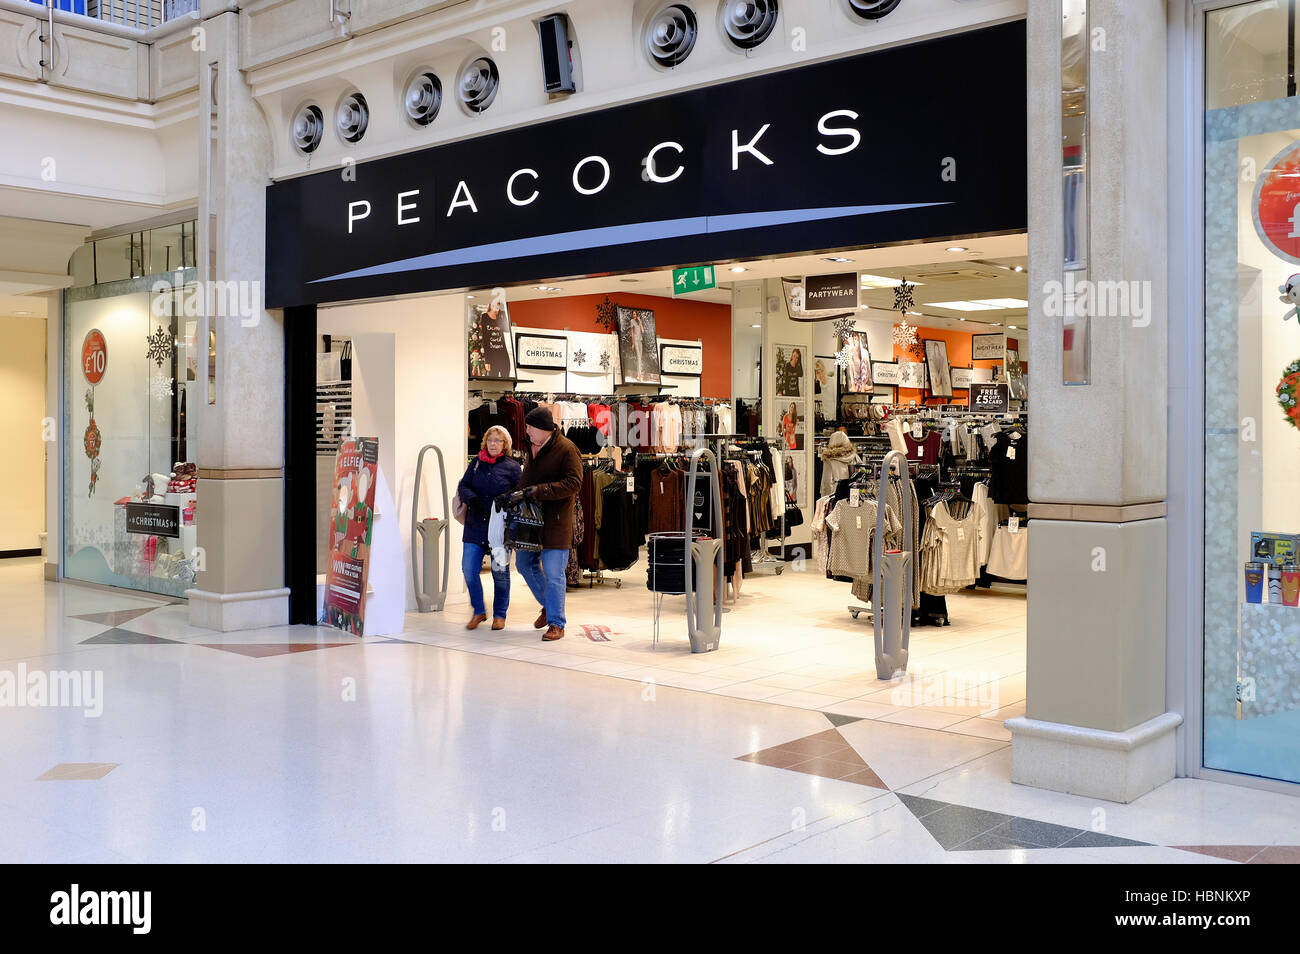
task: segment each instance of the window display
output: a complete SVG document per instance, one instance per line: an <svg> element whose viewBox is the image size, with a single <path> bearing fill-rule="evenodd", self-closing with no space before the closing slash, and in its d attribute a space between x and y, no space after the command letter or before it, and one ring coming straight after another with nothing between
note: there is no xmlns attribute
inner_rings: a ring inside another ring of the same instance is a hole
<svg viewBox="0 0 1300 954"><path fill-rule="evenodd" d="M1300 155L1300 100L1285 97L1286 27L1275 3L1254 3L1206 13L1205 216L1205 360L1204 761L1205 767L1300 782L1300 581L1295 554L1300 527L1300 436L1296 429L1295 385L1300 379L1300 327L1290 319L1294 312L1292 276L1296 269L1294 167ZM1271 38L1264 49L1244 38Z"/></svg>
<svg viewBox="0 0 1300 954"><path fill-rule="evenodd" d="M203 562L197 543L197 466L187 460L186 407L196 397L196 382L186 380L190 346L184 338L185 300L192 291L193 269L181 273L182 285L165 284L166 292L155 293L155 278L145 277L67 290L65 301L65 401L64 576L180 597L194 582Z"/></svg>

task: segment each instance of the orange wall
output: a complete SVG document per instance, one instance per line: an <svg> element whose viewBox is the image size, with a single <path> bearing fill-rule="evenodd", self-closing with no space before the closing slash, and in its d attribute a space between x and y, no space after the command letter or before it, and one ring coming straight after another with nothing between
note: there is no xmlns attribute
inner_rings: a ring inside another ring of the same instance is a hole
<svg viewBox="0 0 1300 954"><path fill-rule="evenodd" d="M948 360L952 367L971 367L972 334L968 333L930 328L919 328L918 333L918 341L929 339L944 340L947 344ZM898 403L906 404L913 400L920 404L925 393L919 390L907 388L898 388ZM972 363L975 368L991 368L1000 366L1002 362L998 360L983 359ZM895 343L893 360L897 361L901 360L914 361L914 357L907 355L904 350ZM966 389L955 388L952 403L964 403L968 396Z"/></svg>
<svg viewBox="0 0 1300 954"><path fill-rule="evenodd" d="M654 311L656 331L659 337L701 341L703 350L702 396L726 399L731 398L731 329L732 313L729 305L633 294L617 293L609 296L616 304ZM581 332L607 333L596 321L596 309L606 295L588 295L512 302L508 307L511 321L514 326Z"/></svg>

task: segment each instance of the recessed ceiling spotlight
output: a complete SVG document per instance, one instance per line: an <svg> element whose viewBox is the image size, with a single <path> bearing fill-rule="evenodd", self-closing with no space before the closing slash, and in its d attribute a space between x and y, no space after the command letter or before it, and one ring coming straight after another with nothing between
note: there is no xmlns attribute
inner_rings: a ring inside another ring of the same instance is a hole
<svg viewBox="0 0 1300 954"><path fill-rule="evenodd" d="M828 262L839 263L851 263L855 261L853 259L842 257L832 256L830 257L824 257L823 260Z"/></svg>
<svg viewBox="0 0 1300 954"><path fill-rule="evenodd" d="M755 324L751 324L751 328L760 328L762 324L756 323Z"/></svg>
<svg viewBox="0 0 1300 954"><path fill-rule="evenodd" d="M13 313L17 316L28 316L32 315L32 311L16 311Z"/></svg>
<svg viewBox="0 0 1300 954"><path fill-rule="evenodd" d="M747 271L746 267L739 266L735 266L730 268L731 273L743 273Z"/></svg>
<svg viewBox="0 0 1300 954"><path fill-rule="evenodd" d="M948 246L945 250L950 253L961 253L970 250L966 247L960 246Z"/></svg>
<svg viewBox="0 0 1300 954"><path fill-rule="evenodd" d="M467 299L473 300L477 297L476 296L472 294L470 294L466 295Z"/></svg>
<svg viewBox="0 0 1300 954"><path fill-rule="evenodd" d="M1021 266L1017 265L1013 268L1015 272L1023 272L1024 270L1025 269Z"/></svg>
<svg viewBox="0 0 1300 954"><path fill-rule="evenodd" d="M1018 327L1013 325L1008 325L1009 330L1018 330Z"/></svg>
<svg viewBox="0 0 1300 954"><path fill-rule="evenodd" d="M992 321L991 326L996 327L1001 327L1001 323L997 322L993 322Z"/></svg>
<svg viewBox="0 0 1300 954"><path fill-rule="evenodd" d="M638 283L640 279L632 278L622 278L619 282L626 283Z"/></svg>
<svg viewBox="0 0 1300 954"><path fill-rule="evenodd" d="M958 319L959 321L963 322L967 320L967 319L963 317Z"/></svg>

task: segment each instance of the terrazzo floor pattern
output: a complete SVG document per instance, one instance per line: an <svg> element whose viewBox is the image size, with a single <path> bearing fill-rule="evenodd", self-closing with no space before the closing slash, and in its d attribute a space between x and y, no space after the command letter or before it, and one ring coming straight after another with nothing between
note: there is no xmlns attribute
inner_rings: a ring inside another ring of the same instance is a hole
<svg viewBox="0 0 1300 954"><path fill-rule="evenodd" d="M493 638L465 632L456 612L408 618L408 631L394 638L355 639L322 627L283 627L223 635L188 626L185 607L127 594L41 581L38 560L0 563L0 669L85 670L103 673L102 715L88 718L78 707L0 707L0 761L10 782L0 790L0 861L176 861L775 862L804 861L1226 863L1222 858L1170 846L1300 844L1294 797L1180 779L1125 807L1011 785L1007 741L952 729L979 717L951 711L958 721L934 728L840 712L875 691L868 626L847 624L844 594L815 610L797 577L749 581L751 601L725 615L722 651L700 658L686 652L679 615L665 613L664 639L653 651L633 586L572 595L568 638L543 647L535 631L514 625ZM913 660L936 675L1015 656L1014 627L1024 602L993 596L981 632L917 631ZM808 743L830 732L870 767L883 788L746 761L745 753ZM1013 847L974 851L1014 815L1027 835L1056 826L1108 833L1111 847ZM767 588L785 587L808 606L798 627L772 621L781 599ZM581 621L611 626L612 642L596 644L578 636ZM762 700L717 691L748 683L777 691ZM86 641L110 631L168 642ZM996 728L1017 705L1004 698L985 722ZM830 717L808 698L793 702L799 692L834 698ZM770 685L773 674L817 679L806 685ZM1011 687L1017 671L993 669L998 687ZM631 666L612 680L598 670ZM672 683L703 677L690 688Z"/></svg>

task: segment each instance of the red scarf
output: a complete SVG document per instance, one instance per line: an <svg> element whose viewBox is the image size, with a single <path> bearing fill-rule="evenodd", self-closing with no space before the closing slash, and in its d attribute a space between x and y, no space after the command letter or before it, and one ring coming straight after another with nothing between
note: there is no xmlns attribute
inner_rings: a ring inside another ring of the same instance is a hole
<svg viewBox="0 0 1300 954"><path fill-rule="evenodd" d="M493 456L489 455L486 449L481 449L478 454L478 459L481 461L490 465L495 463L502 455Z"/></svg>

